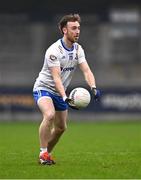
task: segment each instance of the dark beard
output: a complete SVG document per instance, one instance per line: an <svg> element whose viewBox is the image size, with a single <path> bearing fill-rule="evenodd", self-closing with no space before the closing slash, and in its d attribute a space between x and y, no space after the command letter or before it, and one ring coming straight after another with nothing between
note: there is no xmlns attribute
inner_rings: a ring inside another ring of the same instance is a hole
<svg viewBox="0 0 141 180"><path fill-rule="evenodd" d="M79 39L74 40L74 39L68 37L68 39L72 44L79 41L77 40Z"/></svg>

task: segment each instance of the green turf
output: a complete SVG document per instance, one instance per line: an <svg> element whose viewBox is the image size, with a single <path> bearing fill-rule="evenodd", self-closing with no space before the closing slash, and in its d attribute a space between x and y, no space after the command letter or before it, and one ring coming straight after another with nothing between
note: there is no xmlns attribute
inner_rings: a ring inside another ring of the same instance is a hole
<svg viewBox="0 0 141 180"><path fill-rule="evenodd" d="M105 179L103 178L137 179L141 178L141 121L139 122L132 122L116 123L112 122L106 123L94 123L90 122L86 123L82 122L72 123L74 122L69 122L67 130L57 145L54 150L54 154L57 164L53 166L42 166L37 163L38 155L39 151L38 144L38 129L39 123L16 123L18 122L10 123L0 123L0 178L3 179L17 179L23 178L30 179L30 178L37 179L66 178L64 179L71 178L82 178L80 179L89 178L98 178Z"/></svg>

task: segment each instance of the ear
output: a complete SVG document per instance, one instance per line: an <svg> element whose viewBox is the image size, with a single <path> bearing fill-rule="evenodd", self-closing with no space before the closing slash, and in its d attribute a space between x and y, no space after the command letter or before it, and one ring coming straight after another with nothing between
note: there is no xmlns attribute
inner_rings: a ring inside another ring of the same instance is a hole
<svg viewBox="0 0 141 180"><path fill-rule="evenodd" d="M64 26L62 30L65 35L67 32L67 28L65 27Z"/></svg>

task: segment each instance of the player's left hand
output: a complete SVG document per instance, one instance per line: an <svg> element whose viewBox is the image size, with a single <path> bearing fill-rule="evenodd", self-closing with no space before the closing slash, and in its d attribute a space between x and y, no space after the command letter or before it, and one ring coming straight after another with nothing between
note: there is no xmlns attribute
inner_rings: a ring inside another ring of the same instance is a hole
<svg viewBox="0 0 141 180"><path fill-rule="evenodd" d="M91 88L91 89L94 95L94 100L97 101L100 99L101 94L100 90L94 87Z"/></svg>

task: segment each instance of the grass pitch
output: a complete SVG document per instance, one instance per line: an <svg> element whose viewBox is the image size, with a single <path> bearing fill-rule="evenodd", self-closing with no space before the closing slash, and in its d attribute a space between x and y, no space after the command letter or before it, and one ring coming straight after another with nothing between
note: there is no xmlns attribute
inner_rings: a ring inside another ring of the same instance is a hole
<svg viewBox="0 0 141 180"><path fill-rule="evenodd" d="M141 121L139 122L123 122L125 123L117 122L100 123L92 122L69 122L67 130L58 143L55 148L53 154L57 162L57 165L47 166L42 166L37 163L39 150L38 137L38 129L39 123L19 123L15 122L11 123L0 123L0 179L57 179L55 178L64 179L86 179L103 178L114 179L116 178L121 179L137 179L141 178Z"/></svg>

